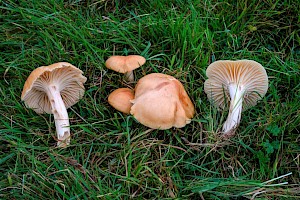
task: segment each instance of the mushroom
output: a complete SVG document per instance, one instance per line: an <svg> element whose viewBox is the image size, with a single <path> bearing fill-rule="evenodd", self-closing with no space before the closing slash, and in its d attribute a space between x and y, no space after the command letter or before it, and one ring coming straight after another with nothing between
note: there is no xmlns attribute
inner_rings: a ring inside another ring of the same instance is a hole
<svg viewBox="0 0 300 200"><path fill-rule="evenodd" d="M125 75L125 79L131 82L135 81L134 80L134 77L133 70L138 68L144 64L145 64L146 60L144 57L137 55L129 55L127 56L111 56L105 63L105 64L107 68L115 71L120 73L124 73Z"/></svg>
<svg viewBox="0 0 300 200"><path fill-rule="evenodd" d="M135 88L135 99L131 101L133 104L131 108L130 112L139 122L148 127L155 129L162 129L160 130L168 129L172 127L180 128L190 123L195 111L194 106L180 81L171 76L159 73L152 73L141 78L138 82Z"/></svg>
<svg viewBox="0 0 300 200"><path fill-rule="evenodd" d="M226 139L234 135L235 131L239 124L241 119L241 111L253 106L256 105L257 101L264 97L268 88L268 77L266 71L262 65L255 61L251 60L239 60L235 61L225 60L220 60L209 65L206 71L207 79L204 84L204 89L209 99L219 108L224 109L226 104L228 106L230 101L229 114L223 126L223 135Z"/></svg>
<svg viewBox="0 0 300 200"><path fill-rule="evenodd" d="M117 110L122 112L126 114L130 114L130 111L132 104L130 101L134 99L134 91L128 88L120 88L115 90L109 95L108 99L108 103Z"/></svg>
<svg viewBox="0 0 300 200"><path fill-rule="evenodd" d="M31 72L24 85L21 98L25 103L26 106L33 109L36 113L44 113L53 114L55 122L58 141L57 145L60 147L66 147L70 142L70 134L69 119L67 109L79 101L83 96L85 90L83 84L87 79L82 75L82 71L69 63L65 62L60 62L47 66L43 66L38 68Z"/></svg>

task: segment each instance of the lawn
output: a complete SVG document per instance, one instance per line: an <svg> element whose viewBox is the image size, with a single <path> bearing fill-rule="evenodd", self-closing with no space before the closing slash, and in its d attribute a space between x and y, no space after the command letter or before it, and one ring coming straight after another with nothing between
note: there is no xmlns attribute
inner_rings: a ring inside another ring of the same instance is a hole
<svg viewBox="0 0 300 200"><path fill-rule="evenodd" d="M0 199L200 199L300 199L300 12L300 2L291 0L216 1L174 0L134 0L130 1L100 0L0 0ZM136 81L145 75L157 72L171 75L181 81L195 106L196 113L191 123L183 128L173 128L164 131L150 129L137 122L133 117L117 111L108 104L107 99L112 90L122 87L134 87L134 83L125 82L123 75L106 68L104 63L111 55L133 55L143 55L147 60L145 65L135 71ZM234 60L250 59L261 63L266 69L269 79L268 92L258 104L242 113L242 119L235 136L227 140L220 139L220 133L228 112L219 110L212 105L204 91L204 83L207 78L205 72L208 65L217 60ZM53 116L48 114L37 114L20 100L24 83L33 69L61 61L69 62L82 70L87 78L83 99L68 109L72 136L71 145L67 148L56 148L56 134Z"/></svg>

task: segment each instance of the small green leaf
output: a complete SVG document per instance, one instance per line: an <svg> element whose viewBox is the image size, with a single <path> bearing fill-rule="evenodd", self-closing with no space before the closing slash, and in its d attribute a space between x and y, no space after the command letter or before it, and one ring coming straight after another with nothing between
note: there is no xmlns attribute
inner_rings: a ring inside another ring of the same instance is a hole
<svg viewBox="0 0 300 200"><path fill-rule="evenodd" d="M272 124L274 125L269 125L266 130L270 132L273 136L278 136L280 134L281 130L276 124Z"/></svg>
<svg viewBox="0 0 300 200"><path fill-rule="evenodd" d="M257 27L255 26L249 25L247 26L250 31L253 32L257 30Z"/></svg>
<svg viewBox="0 0 300 200"><path fill-rule="evenodd" d="M278 150L280 146L280 142L277 140L274 141L270 144L274 147L273 148L277 150L277 148Z"/></svg>
<svg viewBox="0 0 300 200"><path fill-rule="evenodd" d="M267 141L263 143L263 147L264 147L268 155L269 154L270 154L274 152L274 149L271 143L270 144L268 139Z"/></svg>

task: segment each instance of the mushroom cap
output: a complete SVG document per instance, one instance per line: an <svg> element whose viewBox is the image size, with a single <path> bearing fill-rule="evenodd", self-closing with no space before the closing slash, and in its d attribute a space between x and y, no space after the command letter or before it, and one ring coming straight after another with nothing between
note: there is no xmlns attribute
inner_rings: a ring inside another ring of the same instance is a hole
<svg viewBox="0 0 300 200"><path fill-rule="evenodd" d="M204 89L209 99L217 106L222 109L224 109L225 105L229 105L230 97L228 89L228 85L234 83L239 87L245 89L243 100L243 110L256 105L257 101L263 97L266 93L268 89L268 77L266 71L263 66L259 63L255 61L251 60L239 60L235 61L227 60L219 60L209 65L206 71L207 79L204 84Z"/></svg>
<svg viewBox="0 0 300 200"><path fill-rule="evenodd" d="M146 60L144 57L137 55L130 55L126 56L111 56L105 63L105 64L107 68L115 71L120 73L124 73L129 72L137 68L138 68L144 64L145 64Z"/></svg>
<svg viewBox="0 0 300 200"><path fill-rule="evenodd" d="M122 112L126 114L130 114L130 111L132 104L130 101L134 99L134 91L128 88L120 88L115 90L108 96L108 103L117 110Z"/></svg>
<svg viewBox="0 0 300 200"><path fill-rule="evenodd" d="M139 80L135 88L135 99L132 101L133 105L130 112L140 123L151 128L164 130L169 128L174 127L180 128L191 122L191 119L194 115L195 110L194 106L180 81L171 76L163 74L158 73L154 73L145 76Z"/></svg>
<svg viewBox="0 0 300 200"><path fill-rule="evenodd" d="M37 68L31 72L24 85L21 97L22 101L24 101L26 106L33 109L36 113L45 113L52 114L51 105L47 95L46 90L47 85L54 84L59 87L60 94L67 109L76 103L81 99L83 95L85 90L83 85L87 79L82 75L83 73L82 71L71 64L66 62L60 62L48 66L44 66Z"/></svg>

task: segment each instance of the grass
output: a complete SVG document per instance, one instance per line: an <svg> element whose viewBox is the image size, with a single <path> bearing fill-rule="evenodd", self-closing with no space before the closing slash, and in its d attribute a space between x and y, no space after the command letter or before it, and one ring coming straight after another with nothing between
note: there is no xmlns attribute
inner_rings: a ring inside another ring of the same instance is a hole
<svg viewBox="0 0 300 200"><path fill-rule="evenodd" d="M296 199L300 199L300 125L300 26L300 2L288 0L219 1L145 0L140 1L86 0L79 1L39 0L1 0L0 5L0 150L0 199L157 199ZM183 128L163 131L150 130L137 122L133 117L117 112L107 102L107 95L116 88L131 86L122 80L122 76L105 68L105 60L113 54L118 55L141 54L147 59L146 65L135 71L137 78L153 72L166 73L179 79L184 85L196 107L196 114L191 124ZM228 113L219 111L211 105L204 92L205 70L211 62L222 59L251 59L261 63L266 68L269 78L269 89L267 95L254 107L242 113L242 120L236 136L227 142L220 141L217 136ZM65 60L80 68L88 79L84 98L68 110L73 137L69 149L56 148L53 116L36 114L33 110L26 108L20 98L23 85L27 77L34 68Z"/></svg>

